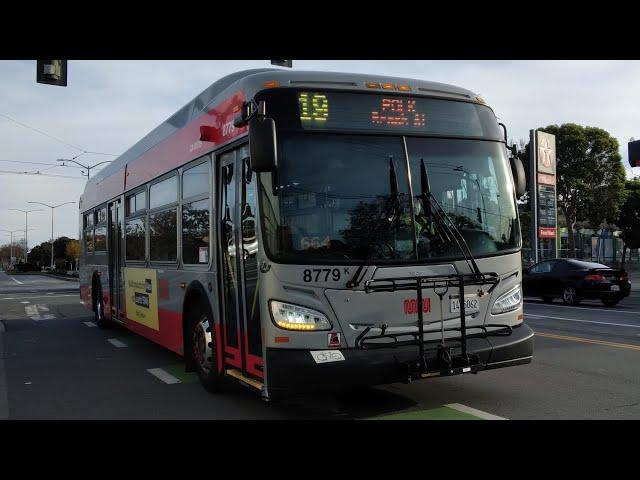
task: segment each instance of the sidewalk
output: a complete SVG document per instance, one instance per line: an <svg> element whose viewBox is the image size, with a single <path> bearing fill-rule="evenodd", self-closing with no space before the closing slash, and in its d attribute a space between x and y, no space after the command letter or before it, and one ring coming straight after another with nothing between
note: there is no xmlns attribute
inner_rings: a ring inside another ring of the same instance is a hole
<svg viewBox="0 0 640 480"><path fill-rule="evenodd" d="M640 271L629 271L629 279L631 283L631 291L640 291Z"/></svg>

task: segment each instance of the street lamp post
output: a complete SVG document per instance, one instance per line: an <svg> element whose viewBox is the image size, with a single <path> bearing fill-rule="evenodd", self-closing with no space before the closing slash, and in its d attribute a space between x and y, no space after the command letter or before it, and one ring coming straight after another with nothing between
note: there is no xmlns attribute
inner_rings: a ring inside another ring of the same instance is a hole
<svg viewBox="0 0 640 480"><path fill-rule="evenodd" d="M70 201L72 202L67 202L56 205L50 205L42 202L30 201L27 203L35 204L39 204L51 208L51 268L53 271L54 265L54 232L53 223L54 213L54 209L67 204L71 204L76 202Z"/></svg>
<svg viewBox="0 0 640 480"><path fill-rule="evenodd" d="M71 159L57 159L56 161L62 162L72 162L87 170L87 174L86 175L89 180L90 176L90 170L95 167L102 164L113 162L111 161L105 161L92 165L84 165L76 161L77 160L73 159L78 157L75 157Z"/></svg>
<svg viewBox="0 0 640 480"><path fill-rule="evenodd" d="M28 213L30 213L36 211L42 211L39 209L29 210L13 209L9 209L7 210L19 211L25 213L25 250L24 254L25 258L25 263L27 263L28 240L27 235L29 234L27 233L28 227L27 223Z"/></svg>
<svg viewBox="0 0 640 480"><path fill-rule="evenodd" d="M14 255L14 250L13 233L18 232L25 232L26 235L26 233L24 229L19 229L13 230L11 231L2 229L1 231L6 232L10 234L10 261L13 261Z"/></svg>

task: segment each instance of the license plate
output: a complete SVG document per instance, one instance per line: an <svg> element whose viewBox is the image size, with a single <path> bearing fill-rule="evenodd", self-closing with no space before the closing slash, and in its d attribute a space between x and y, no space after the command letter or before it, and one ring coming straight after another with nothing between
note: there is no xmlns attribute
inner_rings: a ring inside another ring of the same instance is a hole
<svg viewBox="0 0 640 480"><path fill-rule="evenodd" d="M620 291L620 287L617 285L611 285L611 291L615 292Z"/></svg>
<svg viewBox="0 0 640 480"><path fill-rule="evenodd" d="M474 294L470 296L465 296L465 313L473 313L479 311L479 299ZM450 313L456 313L460 312L460 298L454 298L450 300Z"/></svg>

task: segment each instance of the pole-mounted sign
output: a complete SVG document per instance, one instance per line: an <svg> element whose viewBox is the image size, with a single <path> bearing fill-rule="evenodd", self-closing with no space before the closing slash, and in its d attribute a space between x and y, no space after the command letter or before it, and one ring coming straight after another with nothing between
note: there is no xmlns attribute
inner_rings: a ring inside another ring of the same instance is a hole
<svg viewBox="0 0 640 480"><path fill-rule="evenodd" d="M271 64L273 65L285 67L290 68L292 68L292 60L271 60Z"/></svg>
<svg viewBox="0 0 640 480"><path fill-rule="evenodd" d="M556 149L555 136L538 130L530 130L530 145L534 146L530 150L530 177L533 183L530 193L531 197L532 227L531 235L532 257L533 262L538 262L538 239L556 239L557 233L556 174ZM557 257L557 249L554 241L550 249L554 252L552 257Z"/></svg>
<svg viewBox="0 0 640 480"><path fill-rule="evenodd" d="M67 87L67 60L37 60L37 83L38 83Z"/></svg>
<svg viewBox="0 0 640 480"><path fill-rule="evenodd" d="M628 153L629 163L631 167L640 167L640 140L637 140L628 142Z"/></svg>

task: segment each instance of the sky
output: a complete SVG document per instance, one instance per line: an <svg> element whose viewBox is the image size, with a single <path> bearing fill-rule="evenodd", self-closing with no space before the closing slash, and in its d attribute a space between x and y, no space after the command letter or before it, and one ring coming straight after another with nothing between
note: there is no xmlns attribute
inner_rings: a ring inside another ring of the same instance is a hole
<svg viewBox="0 0 640 480"><path fill-rule="evenodd" d="M271 67L269 60L127 61L88 61L72 60L68 62L68 84L67 88L36 84L36 61L0 61L0 244L8 243L10 237L1 230L25 229L25 214L8 209L42 209L28 214L28 232L29 248L51 238L51 208L26 202L32 201L55 205L67 202L75 202L55 209L54 220L54 239L63 235L78 239L78 218L77 203L86 182L79 168L56 166L56 159L77 157L78 162L91 165L115 158L122 153L220 77L243 69ZM640 140L640 61L371 61L294 60L293 69L378 74L434 81L456 85L480 94L494 110L499 120L507 126L510 139L528 141L530 129L569 122L602 128L618 139L627 175L640 174L640 168L630 169L627 157L627 143L632 136ZM41 171L39 175L8 173ZM91 171L92 176L103 166Z"/></svg>

